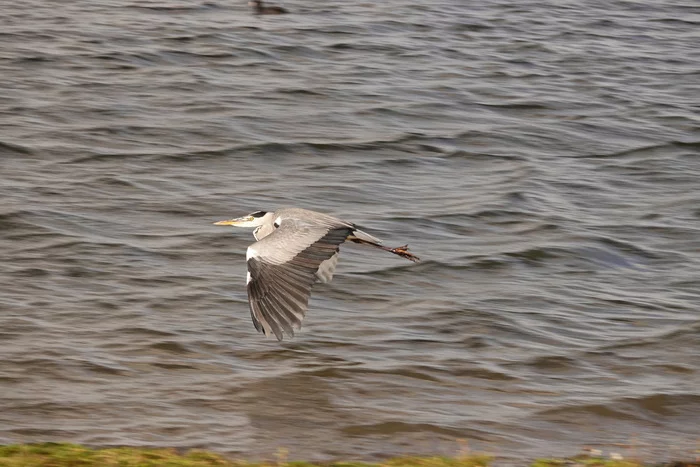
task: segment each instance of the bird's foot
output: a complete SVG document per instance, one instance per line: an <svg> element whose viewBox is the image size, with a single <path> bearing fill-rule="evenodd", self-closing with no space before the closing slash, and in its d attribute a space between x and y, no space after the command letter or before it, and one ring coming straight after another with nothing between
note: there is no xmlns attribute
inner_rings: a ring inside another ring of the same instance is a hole
<svg viewBox="0 0 700 467"><path fill-rule="evenodd" d="M415 262L419 262L420 260L421 259L408 251L408 245L404 245L404 246L393 248L389 250L391 252L409 260Z"/></svg>

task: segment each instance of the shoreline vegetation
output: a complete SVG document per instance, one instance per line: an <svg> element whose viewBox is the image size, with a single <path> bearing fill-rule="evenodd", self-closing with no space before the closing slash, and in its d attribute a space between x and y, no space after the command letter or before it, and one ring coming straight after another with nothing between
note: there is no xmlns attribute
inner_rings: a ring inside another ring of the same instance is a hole
<svg viewBox="0 0 700 467"><path fill-rule="evenodd" d="M284 450L279 451L275 461L252 462L230 458L209 451L193 450L184 452L173 449L158 449L125 447L113 448L91 448L79 445L66 443L43 443L39 444L20 444L0 446L0 467L183 467L379 467L496 467L499 461L489 454L464 452L452 457L399 457L378 462L338 461L323 463L313 463L301 461L289 461ZM533 460L523 460L522 466L539 467L700 467L700 459L649 464L635 459L624 459L618 454L613 454L609 457L603 457L601 451L592 451L569 458L545 458Z"/></svg>

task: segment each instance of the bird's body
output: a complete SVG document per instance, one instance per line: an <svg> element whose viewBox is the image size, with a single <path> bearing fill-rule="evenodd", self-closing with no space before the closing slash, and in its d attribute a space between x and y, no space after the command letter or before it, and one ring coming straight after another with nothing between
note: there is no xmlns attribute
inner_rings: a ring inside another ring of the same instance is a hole
<svg viewBox="0 0 700 467"><path fill-rule="evenodd" d="M258 15L276 15L289 13L286 9L278 6L265 6L261 0L253 0L248 3L253 7L254 13Z"/></svg>
<svg viewBox="0 0 700 467"><path fill-rule="evenodd" d="M271 212L258 211L240 218L214 223L218 225L232 225L242 227L255 227L253 234L257 241L248 247L246 257L248 269L247 288L252 320L257 330L267 335L273 334L281 341L284 335L294 336L294 329L300 329L308 304L312 286L316 282L330 282L337 264L340 244L347 240L380 248L413 261L418 261L417 257L407 251L408 247L388 248L381 245L381 241L361 230L353 224L322 213L296 208L286 208Z"/></svg>

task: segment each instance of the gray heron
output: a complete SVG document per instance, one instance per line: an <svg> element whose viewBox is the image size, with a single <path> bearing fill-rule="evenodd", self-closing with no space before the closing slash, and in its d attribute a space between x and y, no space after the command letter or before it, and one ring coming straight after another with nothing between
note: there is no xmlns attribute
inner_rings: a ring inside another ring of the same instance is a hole
<svg viewBox="0 0 700 467"><path fill-rule="evenodd" d="M382 246L380 240L359 229L356 225L319 212L294 208L284 208L273 212L257 211L243 217L215 222L214 224L254 228L253 235L257 241L247 248L247 290L252 320L256 330L268 336L273 333L280 342L285 334L293 338L295 329L299 330L307 309L312 287L315 282L327 283L331 280L337 264L340 245L347 240L360 244L376 247L415 262L420 259L408 251L408 246L393 248Z"/></svg>

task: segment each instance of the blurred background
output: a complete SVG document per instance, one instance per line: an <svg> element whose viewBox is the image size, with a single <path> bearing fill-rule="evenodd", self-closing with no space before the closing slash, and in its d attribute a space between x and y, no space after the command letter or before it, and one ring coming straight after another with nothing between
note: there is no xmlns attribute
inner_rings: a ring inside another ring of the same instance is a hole
<svg viewBox="0 0 700 467"><path fill-rule="evenodd" d="M0 443L62 440L97 445L200 447L256 459L286 448L294 459L372 458L400 454L455 454L459 440L507 459L571 454L586 446L662 459L693 452L700 438L700 101L699 4L689 0L523 1L487 0L283 1L290 15L255 17L245 1L153 0L0 0L0 439ZM253 240L250 232L211 226L213 221L284 206L312 208L356 223L394 247L406 243L424 260L419 265L352 245L344 246L334 282L317 286L302 331L282 344L257 334L250 320L245 289L245 249Z"/></svg>

